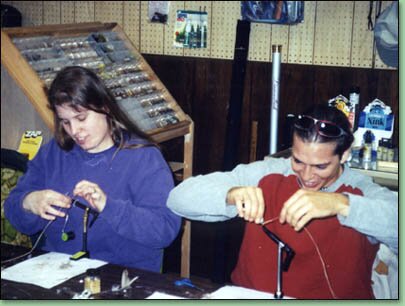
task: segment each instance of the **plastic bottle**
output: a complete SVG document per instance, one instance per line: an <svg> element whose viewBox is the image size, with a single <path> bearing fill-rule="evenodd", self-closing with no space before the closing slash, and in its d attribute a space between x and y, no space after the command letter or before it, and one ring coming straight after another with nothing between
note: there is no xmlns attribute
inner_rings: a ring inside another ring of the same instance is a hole
<svg viewBox="0 0 405 306"><path fill-rule="evenodd" d="M394 147L391 141L390 141L387 148L387 161L389 162L393 162L394 160L394 156L395 150L394 152Z"/></svg>
<svg viewBox="0 0 405 306"><path fill-rule="evenodd" d="M197 43L196 38L197 38L197 34L195 30L194 23L193 25L192 23L191 28L189 35L189 48L195 48L197 47Z"/></svg>
<svg viewBox="0 0 405 306"><path fill-rule="evenodd" d="M372 158L373 154L372 154L374 138L374 134L370 131L372 130L368 130L364 133L363 138L363 168L366 169L370 169L371 167Z"/></svg>
<svg viewBox="0 0 405 306"><path fill-rule="evenodd" d="M206 32L205 34L206 28L206 22L204 21L201 27L200 34L200 46L201 48L205 48L205 36Z"/></svg>
<svg viewBox="0 0 405 306"><path fill-rule="evenodd" d="M185 37L184 46L189 47L190 41L191 24L190 20L187 20L185 28Z"/></svg>
<svg viewBox="0 0 405 306"><path fill-rule="evenodd" d="M207 22L205 21L204 20L203 25L201 31L202 38L201 39L202 43L201 44L202 49L203 47L207 47Z"/></svg>
<svg viewBox="0 0 405 306"><path fill-rule="evenodd" d="M350 103L353 107L354 119L353 128L353 132L357 130L358 124L359 113L360 93L360 88L357 86L352 86L350 90L349 99Z"/></svg>
<svg viewBox="0 0 405 306"><path fill-rule="evenodd" d="M383 150L384 144L382 139L380 140L379 141L377 149L377 160L383 160Z"/></svg>

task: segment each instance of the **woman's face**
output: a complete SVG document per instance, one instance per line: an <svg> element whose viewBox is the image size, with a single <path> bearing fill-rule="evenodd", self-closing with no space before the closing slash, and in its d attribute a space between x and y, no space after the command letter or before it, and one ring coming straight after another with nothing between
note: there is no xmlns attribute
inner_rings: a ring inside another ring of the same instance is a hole
<svg viewBox="0 0 405 306"><path fill-rule="evenodd" d="M96 153L101 152L109 148L114 144L112 139L110 130L107 122L106 115L81 107L77 111L68 104L64 104L60 106L56 106L57 115L60 119L63 127L67 134L84 150L90 153Z"/></svg>
<svg viewBox="0 0 405 306"><path fill-rule="evenodd" d="M293 170L296 174L303 189L317 191L324 187L328 187L339 178L342 173L341 163L345 162L346 156L346 152L341 160L338 155L334 153L336 144L332 142L330 143L317 143L305 142L294 134L294 139L292 149L292 154L291 161Z"/></svg>

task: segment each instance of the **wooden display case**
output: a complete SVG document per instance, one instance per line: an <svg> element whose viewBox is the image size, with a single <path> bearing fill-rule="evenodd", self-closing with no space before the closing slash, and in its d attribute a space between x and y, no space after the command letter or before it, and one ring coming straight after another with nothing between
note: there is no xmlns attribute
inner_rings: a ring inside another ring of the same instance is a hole
<svg viewBox="0 0 405 306"><path fill-rule="evenodd" d="M117 23L84 23L82 24L73 24L17 28L4 28L1 32L1 62L12 78L21 89L51 132L54 128L53 117L47 105L47 99L44 88L49 85L57 71L66 66L77 65L92 68L106 82L122 84L122 80L128 81L122 91L114 93L120 105L134 121L139 126L136 118L141 118L145 124L139 127L159 143L180 137L184 139L183 161L169 163L177 177L184 179L192 175L192 168L194 124L190 117L185 114L142 56L131 43L129 39ZM183 232L181 251L181 277L189 277L190 271L190 240L191 226L190 221L186 220ZM73 42L73 49L77 46L77 42L83 41L83 37L87 37L85 41L90 52L74 52L66 43ZM132 79L127 73L116 82L121 67L126 65L137 68L131 72ZM147 89L134 90L142 87L139 82L135 84L129 82L142 75L142 84L146 84ZM158 99L159 108L154 104L153 97ZM116 84L109 89L114 92ZM120 46L115 51L113 46ZM88 53L94 57L86 57Z"/></svg>

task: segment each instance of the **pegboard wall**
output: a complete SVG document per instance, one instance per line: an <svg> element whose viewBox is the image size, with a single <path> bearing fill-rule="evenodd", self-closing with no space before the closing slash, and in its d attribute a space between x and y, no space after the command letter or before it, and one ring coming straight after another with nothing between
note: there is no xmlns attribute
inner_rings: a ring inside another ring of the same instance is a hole
<svg viewBox="0 0 405 306"><path fill-rule="evenodd" d="M170 3L168 20L167 25L164 26L164 47L163 54L173 56L184 56L184 49L180 48L176 48L173 46L174 30L178 10L185 10L185 1L171 1ZM147 4L144 5L147 6Z"/></svg>
<svg viewBox="0 0 405 306"><path fill-rule="evenodd" d="M139 29L140 19L140 7L138 2L134 1L124 1L123 7L124 6L122 27L125 29L125 33L132 42L135 47L140 51L140 33Z"/></svg>
<svg viewBox="0 0 405 306"><path fill-rule="evenodd" d="M96 10L95 6L97 6L98 1L74 1L75 5L75 9L74 14L75 12L75 23L90 22L92 22L96 20L95 12L97 11L100 12L100 9ZM97 20L103 20L102 17L104 17L104 14L100 13L101 16L97 16ZM108 7L108 4L105 4L105 7ZM47 7L45 3L44 8ZM108 20L108 17L104 19ZM108 21L103 21L106 22Z"/></svg>
<svg viewBox="0 0 405 306"><path fill-rule="evenodd" d="M142 1L140 5L141 6L140 11L140 52L150 54L164 54L164 25L159 23L152 23L148 21L148 1ZM124 31L126 30L124 27Z"/></svg>
<svg viewBox="0 0 405 306"><path fill-rule="evenodd" d="M369 63L372 62L373 54L373 48L368 47L373 45L373 36L369 35L369 31L364 25L364 18L367 18L366 12L369 10L370 3L366 1L355 1L354 11L353 26L353 34L351 48L351 66L356 67L368 67ZM375 12L376 1L374 2L373 12Z"/></svg>
<svg viewBox="0 0 405 306"><path fill-rule="evenodd" d="M61 1L63 2L59 2L61 7L60 14L61 25L62 24L76 23L75 22L75 5L74 1ZM24 16L23 19L23 25L26 25L24 20Z"/></svg>
<svg viewBox="0 0 405 306"><path fill-rule="evenodd" d="M241 18L240 1L170 1L168 24L149 23L148 18L148 1L2 1L2 3L14 6L23 14L23 26L50 24L60 24L98 21L103 22L116 22L122 27L137 49L143 54L157 54L175 56L198 57L225 59L233 59L237 20ZM276 25L256 23L251 23L250 46L248 59L252 61L272 62L271 45L282 45L282 63L307 64L319 65L389 69L380 59L374 45L373 32L367 29L369 8L369 1L305 1L304 22L297 25ZM207 48L197 49L174 48L173 44L176 15L177 10L207 11L208 15L208 25ZM393 1L382 1L382 9L388 6ZM377 8L374 2L373 14Z"/></svg>
<svg viewBox="0 0 405 306"><path fill-rule="evenodd" d="M353 21L353 11L354 1L317 1L315 32L314 51L314 64L318 65L341 66L350 66L350 57L351 35L346 35L351 32Z"/></svg>
<svg viewBox="0 0 405 306"><path fill-rule="evenodd" d="M290 27L289 26L288 60L289 63L302 64L313 64L313 59L315 30L315 25L316 3L315 1L305 1L304 18L304 22Z"/></svg>
<svg viewBox="0 0 405 306"><path fill-rule="evenodd" d="M43 23L46 24L60 24L61 22L61 6L59 1L48 1L47 3L47 7L43 12Z"/></svg>

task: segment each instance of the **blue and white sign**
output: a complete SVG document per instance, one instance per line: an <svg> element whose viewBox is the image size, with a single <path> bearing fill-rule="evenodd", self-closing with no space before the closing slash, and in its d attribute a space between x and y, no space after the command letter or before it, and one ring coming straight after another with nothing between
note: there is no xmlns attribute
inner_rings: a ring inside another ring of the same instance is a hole
<svg viewBox="0 0 405 306"><path fill-rule="evenodd" d="M366 106L359 116L358 129L355 134L363 135L368 129L372 131L376 138L377 144L380 138L391 138L393 133L394 121L394 116L392 113L391 108L384 103L380 99L376 99Z"/></svg>

